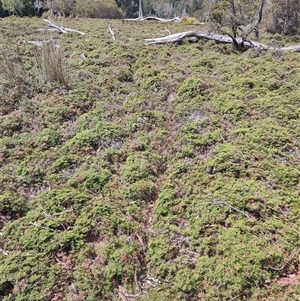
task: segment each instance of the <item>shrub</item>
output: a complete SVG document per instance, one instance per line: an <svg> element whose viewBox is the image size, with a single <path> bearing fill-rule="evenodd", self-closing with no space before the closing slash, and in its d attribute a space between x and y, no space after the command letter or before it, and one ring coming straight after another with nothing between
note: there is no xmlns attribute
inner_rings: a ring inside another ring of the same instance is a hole
<svg viewBox="0 0 300 301"><path fill-rule="evenodd" d="M49 10L49 11L53 10L51 11L58 13L58 15L69 15L72 13L73 13L75 6L75 1L73 0L55 0L51 3L53 4L47 3Z"/></svg>
<svg viewBox="0 0 300 301"><path fill-rule="evenodd" d="M161 173L163 166L162 158L160 156L146 152L139 152L132 154L127 157L126 164L123 168L121 172L122 178L130 183L133 183L140 180L146 179L152 179L156 177Z"/></svg>
<svg viewBox="0 0 300 301"><path fill-rule="evenodd" d="M194 17L191 17L185 16L180 19L180 23L184 24L193 25L197 25L201 23Z"/></svg>
<svg viewBox="0 0 300 301"><path fill-rule="evenodd" d="M19 90L21 90L22 86L25 84L23 68L21 58L20 56L12 56L8 54L9 52L5 50L1 47L0 50L0 62L1 74L5 81L8 87L11 88L15 86L20 86Z"/></svg>
<svg viewBox="0 0 300 301"><path fill-rule="evenodd" d="M94 0L82 1L82 0L76 2L76 10L75 8L76 13L83 17L96 18L121 18L122 16L121 11L117 6L115 2L111 0L101 1Z"/></svg>
<svg viewBox="0 0 300 301"><path fill-rule="evenodd" d="M9 212L13 212L22 213L26 211L27 210L27 206L26 201L23 197L20 196L16 193L9 191L10 192L6 191L2 194L0 194L0 213L4 213L5 214Z"/></svg>

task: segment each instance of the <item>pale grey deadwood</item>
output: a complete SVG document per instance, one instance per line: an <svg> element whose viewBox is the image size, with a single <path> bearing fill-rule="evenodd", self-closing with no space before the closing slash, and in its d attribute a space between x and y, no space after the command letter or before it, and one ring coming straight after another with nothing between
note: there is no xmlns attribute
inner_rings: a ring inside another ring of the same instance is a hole
<svg viewBox="0 0 300 301"><path fill-rule="evenodd" d="M174 43L179 42L187 38L195 38L209 40L213 40L219 43L224 43L231 44L233 43L232 38L228 36L211 33L197 31L193 30L193 31L182 32L166 36L159 38L149 39L145 39L145 43L148 45L157 44L161 44ZM258 48L264 50L277 50L287 52L300 52L300 44L286 47L279 47L279 48L271 46L266 45L258 42L245 40L243 42L243 38L236 38L236 40L239 44L243 43L243 51L253 48Z"/></svg>
<svg viewBox="0 0 300 301"><path fill-rule="evenodd" d="M45 22L48 23L48 27L47 25L46 30L51 29L59 32L62 33L75 32L82 35L85 35L85 33L74 29L64 27L56 25L52 20L48 19L44 19Z"/></svg>

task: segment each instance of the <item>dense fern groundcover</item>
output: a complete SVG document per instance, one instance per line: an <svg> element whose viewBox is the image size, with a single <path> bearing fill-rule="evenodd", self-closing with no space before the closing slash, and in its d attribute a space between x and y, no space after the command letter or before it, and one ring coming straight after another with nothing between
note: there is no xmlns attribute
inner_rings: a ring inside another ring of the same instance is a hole
<svg viewBox="0 0 300 301"><path fill-rule="evenodd" d="M77 300L161 300L299 300L300 296L299 248L300 186L300 71L299 54L253 51L237 53L227 45L192 40L173 45L146 46L143 39L167 35L166 29L172 33L199 28L204 25L165 24L152 22L129 22L113 21L114 41L108 29L108 20L64 19L64 26L84 31L85 35L75 33L61 34L44 30L43 19L11 18L1 20L0 41L0 299L4 301ZM286 45L294 39L265 36L265 42L274 45Z"/></svg>

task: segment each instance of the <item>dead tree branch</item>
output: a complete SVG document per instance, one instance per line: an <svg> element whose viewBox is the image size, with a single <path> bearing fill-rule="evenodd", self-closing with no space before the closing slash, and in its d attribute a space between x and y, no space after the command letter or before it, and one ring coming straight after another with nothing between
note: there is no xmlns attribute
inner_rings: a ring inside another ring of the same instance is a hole
<svg viewBox="0 0 300 301"><path fill-rule="evenodd" d="M118 286L118 290L117 293L120 300L124 301L128 301L128 299L126 297L127 292L122 286Z"/></svg>
<svg viewBox="0 0 300 301"><path fill-rule="evenodd" d="M134 279L136 286L136 290L137 290L139 295L142 295L143 293L142 288L141 290L141 286L138 280L137 275L137 270L135 270L134 273Z"/></svg>
<svg viewBox="0 0 300 301"><path fill-rule="evenodd" d="M115 37L114 32L112 28L112 20L111 22L110 20L109 25L108 27L110 32L112 36L112 39L115 40Z"/></svg>
<svg viewBox="0 0 300 301"><path fill-rule="evenodd" d="M223 201L214 201L209 203L212 205L215 205L220 206L224 205L229 207L231 209L242 214L243 215L248 219L250 219L250 216L246 213L242 211L228 203Z"/></svg>
<svg viewBox="0 0 300 301"><path fill-rule="evenodd" d="M86 34L82 32L77 30L56 25L52 20L48 19L44 19L45 22L48 23L48 27L47 25L46 30L51 29L59 32L60 33L76 32L77 33L83 35L85 35Z"/></svg>

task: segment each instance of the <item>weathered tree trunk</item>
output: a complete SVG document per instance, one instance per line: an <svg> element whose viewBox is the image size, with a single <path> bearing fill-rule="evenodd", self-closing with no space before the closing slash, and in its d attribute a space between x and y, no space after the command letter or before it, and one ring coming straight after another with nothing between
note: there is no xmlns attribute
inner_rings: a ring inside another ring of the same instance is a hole
<svg viewBox="0 0 300 301"><path fill-rule="evenodd" d="M138 18L141 19L143 18L142 1L143 0L139 0L139 13Z"/></svg>
<svg viewBox="0 0 300 301"><path fill-rule="evenodd" d="M124 21L153 21L166 22L164 23L171 22L179 22L181 18L175 17L171 19L155 17L156 16L147 16L149 17L136 18L132 18L134 19L130 18L124 19Z"/></svg>
<svg viewBox="0 0 300 301"><path fill-rule="evenodd" d="M159 38L151 39L145 39L145 43L148 45L157 44L163 44L180 42L186 38L190 38L192 37L200 39L213 40L219 43L223 43L232 44L232 38L228 36L210 33L201 32L197 31L188 31L174 34ZM238 49L245 51L252 48L256 48L264 50L276 50L290 52L300 52L300 45L296 45L285 47L277 48L270 46L257 42L245 40L244 42L242 38L237 38L236 41L240 45L243 41L243 49Z"/></svg>

